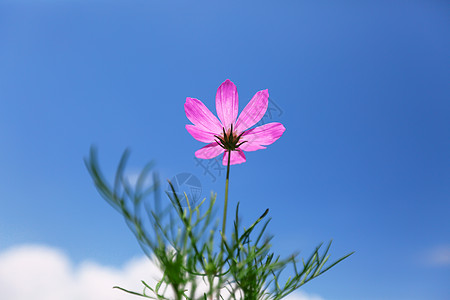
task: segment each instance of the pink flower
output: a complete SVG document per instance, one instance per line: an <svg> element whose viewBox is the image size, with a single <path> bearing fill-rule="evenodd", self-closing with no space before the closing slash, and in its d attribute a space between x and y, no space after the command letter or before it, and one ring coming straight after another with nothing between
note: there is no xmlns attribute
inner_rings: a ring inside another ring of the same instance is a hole
<svg viewBox="0 0 450 300"><path fill-rule="evenodd" d="M246 158L243 151L254 151L262 149L276 141L285 132L285 127L280 123L275 122L266 124L252 129L246 130L261 120L267 110L269 94L267 89L257 92L238 117L238 96L237 89L233 82L228 79L221 84L217 91L216 98L216 109L219 119L198 99L187 97L185 107L186 117L195 125L186 125L186 129L196 140L207 143L207 145L195 152L195 157L203 159L211 159L223 153L223 165L227 165L228 159L228 153L231 153L230 164L239 164L245 162Z"/></svg>

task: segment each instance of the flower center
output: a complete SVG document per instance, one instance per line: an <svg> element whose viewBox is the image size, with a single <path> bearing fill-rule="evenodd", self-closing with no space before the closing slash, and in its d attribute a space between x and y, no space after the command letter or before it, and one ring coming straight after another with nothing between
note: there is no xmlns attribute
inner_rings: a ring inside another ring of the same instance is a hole
<svg viewBox="0 0 450 300"><path fill-rule="evenodd" d="M234 151L235 150L244 143L247 141L244 141L240 143L239 142L240 138L241 138L245 131L244 131L238 135L233 131L233 126L231 123L231 129L227 132L226 133L225 128L223 128L223 136L215 135L217 144L226 150Z"/></svg>

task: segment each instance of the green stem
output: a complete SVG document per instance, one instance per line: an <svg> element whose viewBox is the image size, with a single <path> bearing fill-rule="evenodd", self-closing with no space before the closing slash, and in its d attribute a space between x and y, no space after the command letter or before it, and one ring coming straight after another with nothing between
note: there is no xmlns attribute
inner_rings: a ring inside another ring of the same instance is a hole
<svg viewBox="0 0 450 300"><path fill-rule="evenodd" d="M222 234L222 238L225 238L226 220L227 214L228 196L229 176L230 170L230 166L231 150L227 150L228 152L227 173L226 177L225 190L224 211L223 215ZM223 260L224 245L222 239L221 246L221 250L219 256L220 265L220 269L219 274L223 273L222 272L222 268L224 263L222 260ZM217 299L220 299L220 289L222 285L223 281L223 276L220 275L219 277L217 293Z"/></svg>
<svg viewBox="0 0 450 300"><path fill-rule="evenodd" d="M225 187L225 193L224 210L223 219L222 230L222 234L225 235L226 221L227 214L228 196L229 177L230 167L231 150L228 150L228 154L227 171Z"/></svg>

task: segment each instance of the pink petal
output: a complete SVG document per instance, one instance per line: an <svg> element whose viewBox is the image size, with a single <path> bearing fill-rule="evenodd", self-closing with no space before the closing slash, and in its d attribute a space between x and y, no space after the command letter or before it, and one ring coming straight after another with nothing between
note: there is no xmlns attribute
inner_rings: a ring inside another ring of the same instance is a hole
<svg viewBox="0 0 450 300"><path fill-rule="evenodd" d="M195 125L202 129L206 131L219 133L222 132L222 127L219 121L212 113L200 100L193 98L187 97L184 105L187 118Z"/></svg>
<svg viewBox="0 0 450 300"><path fill-rule="evenodd" d="M245 151L253 151L265 149L267 148L265 147L255 143L247 142L238 147Z"/></svg>
<svg viewBox="0 0 450 300"><path fill-rule="evenodd" d="M198 158L205 159L210 159L215 157L224 152L224 149L215 142L213 143L211 143L200 149L195 152L195 156Z"/></svg>
<svg viewBox="0 0 450 300"><path fill-rule="evenodd" d="M187 130L196 140L207 143L211 143L215 141L216 138L214 137L215 133L203 130L203 129L194 125L186 125L186 128Z"/></svg>
<svg viewBox="0 0 450 300"><path fill-rule="evenodd" d="M216 108L217 114L223 125L226 130L230 128L230 125L235 123L238 113L238 96L237 89L234 83L228 79L221 84L217 91L216 96Z"/></svg>
<svg viewBox="0 0 450 300"><path fill-rule="evenodd" d="M241 132L251 127L261 120L265 113L267 109L268 105L268 100L269 94L267 89L257 92L241 113L236 123L236 132Z"/></svg>
<svg viewBox="0 0 450 300"><path fill-rule="evenodd" d="M248 141L240 146L243 150L245 144L248 149L253 149L252 147L259 146L264 146L269 145L276 141L277 139L281 137L285 130L285 127L281 123L273 122L274 123L269 123L255 128L247 131L243 134L240 141ZM253 150L246 150L251 151Z"/></svg>
<svg viewBox="0 0 450 300"><path fill-rule="evenodd" d="M237 150L233 151L231 151L230 165L245 163L246 159L244 152L238 148ZM228 162L228 155L229 151L225 151L223 158L223 165L227 166Z"/></svg>

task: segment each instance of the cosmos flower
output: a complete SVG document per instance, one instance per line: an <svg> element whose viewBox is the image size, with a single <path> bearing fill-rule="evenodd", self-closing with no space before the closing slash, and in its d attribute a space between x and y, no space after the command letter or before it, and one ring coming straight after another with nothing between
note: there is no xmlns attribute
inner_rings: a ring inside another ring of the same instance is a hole
<svg viewBox="0 0 450 300"><path fill-rule="evenodd" d="M211 159L223 153L222 165L227 165L228 161L228 155L231 154L230 165L244 163L247 160L243 151L254 151L262 149L276 141L285 132L285 127L280 123L274 122L265 124L261 126L249 129L261 120L267 110L269 94L267 89L257 92L238 117L238 96L237 89L233 82L228 79L221 84L217 91L216 98L216 109L219 119L198 99L187 97L185 107L186 116L194 125L186 125L187 130L196 140L209 144L195 152L195 157L203 159Z"/></svg>

